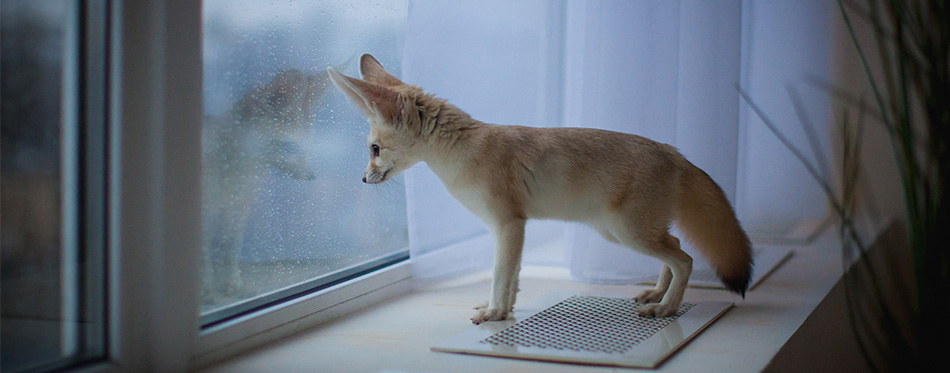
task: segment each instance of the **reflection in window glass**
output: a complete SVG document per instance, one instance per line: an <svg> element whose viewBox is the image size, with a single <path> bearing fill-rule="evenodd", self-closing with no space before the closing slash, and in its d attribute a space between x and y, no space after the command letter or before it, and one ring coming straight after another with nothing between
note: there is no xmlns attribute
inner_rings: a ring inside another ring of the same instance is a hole
<svg viewBox="0 0 950 373"><path fill-rule="evenodd" d="M0 121L2 125L0 166L0 292L0 371L57 370L104 354L104 272L102 243L90 244L101 231L93 231L102 224L101 215L94 219L79 219L82 214L101 206L79 194L81 189L100 198L103 192L88 186L92 179L102 180L101 169L81 168L80 161L101 159L104 149L86 152L80 139L79 94L81 42L85 40L87 65L104 62L104 55L93 53L91 48L104 48L104 35L94 33L105 20L104 13L94 14L92 5L82 28L76 2L52 1L4 0L0 6L0 26L2 37L0 49ZM104 123L89 123L88 129L103 130ZM97 82L87 81L90 92Z"/></svg>
<svg viewBox="0 0 950 373"><path fill-rule="evenodd" d="M286 296L288 288L299 292L301 282L311 288L357 266L404 257L408 246L405 198L401 180L374 187L360 182L367 157L365 138L369 126L326 79L327 65L355 76L359 55L372 52L390 71L399 72L407 7L406 1L353 1L277 2L206 0L203 7L204 49L203 200L202 322L209 323Z"/></svg>

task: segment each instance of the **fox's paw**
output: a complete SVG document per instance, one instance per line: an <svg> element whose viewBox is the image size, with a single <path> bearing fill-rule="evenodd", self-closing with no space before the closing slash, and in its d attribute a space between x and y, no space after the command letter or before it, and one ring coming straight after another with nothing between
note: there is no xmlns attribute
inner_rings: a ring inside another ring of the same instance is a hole
<svg viewBox="0 0 950 373"><path fill-rule="evenodd" d="M657 317L664 317L673 316L677 310L678 306L674 305L658 303L650 303L642 306L637 310L638 314L642 317L652 318Z"/></svg>
<svg viewBox="0 0 950 373"><path fill-rule="evenodd" d="M470 319L472 323L477 325L487 321L496 321L503 320L507 318L510 311L508 310L497 308L491 308L485 307L478 310L475 315Z"/></svg>
<svg viewBox="0 0 950 373"><path fill-rule="evenodd" d="M634 298L637 302L642 303L659 303L665 293L664 290L657 289L653 289L649 289L642 292Z"/></svg>
<svg viewBox="0 0 950 373"><path fill-rule="evenodd" d="M487 308L489 303L487 301L485 302L480 304L473 307L473 309L480 310L486 308Z"/></svg>

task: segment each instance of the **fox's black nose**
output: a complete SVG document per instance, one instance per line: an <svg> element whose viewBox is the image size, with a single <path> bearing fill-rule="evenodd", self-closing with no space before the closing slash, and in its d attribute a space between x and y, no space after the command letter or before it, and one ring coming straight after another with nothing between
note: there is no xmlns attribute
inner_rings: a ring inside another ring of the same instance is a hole
<svg viewBox="0 0 950 373"><path fill-rule="evenodd" d="M365 176L362 178L362 182L366 183L367 181L366 177Z"/></svg>

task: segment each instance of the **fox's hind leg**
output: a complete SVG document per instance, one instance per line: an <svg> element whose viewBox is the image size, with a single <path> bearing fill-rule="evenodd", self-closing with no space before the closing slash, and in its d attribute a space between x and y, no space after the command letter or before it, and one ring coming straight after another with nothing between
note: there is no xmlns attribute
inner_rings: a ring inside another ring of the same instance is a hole
<svg viewBox="0 0 950 373"><path fill-rule="evenodd" d="M692 258L680 249L679 240L669 234L668 229L664 227L651 230L637 229L630 226L614 233L624 245L661 260L665 265L658 280L656 288L641 293L636 299L649 304L641 306L638 312L641 316L650 317L666 317L674 314L682 301L688 279L692 270Z"/></svg>
<svg viewBox="0 0 950 373"><path fill-rule="evenodd" d="M668 265L662 264L661 272L654 288L652 289L645 290L635 297L634 299L642 303L659 303L669 288L671 282L672 276L671 268Z"/></svg>
<svg viewBox="0 0 950 373"><path fill-rule="evenodd" d="M672 271L669 265L663 263L656 285L653 289L649 289L642 292L635 298L638 301L644 303L658 303L666 293L670 286L672 278ZM674 246L679 247L679 240L673 236L671 236L677 245Z"/></svg>

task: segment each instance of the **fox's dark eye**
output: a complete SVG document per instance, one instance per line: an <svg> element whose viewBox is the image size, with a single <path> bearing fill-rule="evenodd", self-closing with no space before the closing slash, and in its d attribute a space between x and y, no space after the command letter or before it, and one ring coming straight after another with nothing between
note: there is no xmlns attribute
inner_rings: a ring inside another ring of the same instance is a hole
<svg viewBox="0 0 950 373"><path fill-rule="evenodd" d="M380 152L380 149L378 145L376 144L372 144L371 146L371 150L374 156L379 156Z"/></svg>

